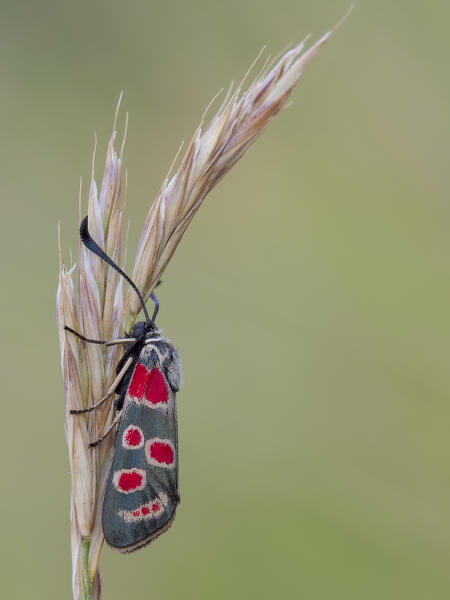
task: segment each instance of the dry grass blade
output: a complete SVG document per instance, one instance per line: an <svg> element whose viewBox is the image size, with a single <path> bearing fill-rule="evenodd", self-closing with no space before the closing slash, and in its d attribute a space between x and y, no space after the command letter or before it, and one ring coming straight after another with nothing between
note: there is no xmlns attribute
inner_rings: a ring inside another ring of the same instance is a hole
<svg viewBox="0 0 450 600"><path fill-rule="evenodd" d="M85 343L63 329L68 326L89 338L108 339L122 336L134 322L141 307L134 292L125 290L125 283L116 272L80 244L78 253L77 294L72 277L76 266L67 269L59 242L60 268L57 301L57 310L66 405L66 432L71 470L71 539L72 543L73 595L77 600L99 599L101 594L101 580L98 564L103 538L101 523L102 502L111 461L114 442L113 435L94 448L88 448L88 442L98 438L114 419L112 399L88 415L70 415L69 410L89 407L101 398L114 379L116 366L123 350L120 345L108 347ZM285 53L276 63L259 74L243 93L243 81L205 127L204 115L175 174L166 177L147 215L137 251L132 278L147 300L168 263L189 224L208 193L232 167L281 109L309 63L316 56L332 32L328 32L305 52L303 43ZM118 264L122 263L125 252L122 189L122 142L120 155L115 151L117 111L113 131L107 150L106 162L99 197L94 176L94 159L88 201L89 229L94 239Z"/></svg>

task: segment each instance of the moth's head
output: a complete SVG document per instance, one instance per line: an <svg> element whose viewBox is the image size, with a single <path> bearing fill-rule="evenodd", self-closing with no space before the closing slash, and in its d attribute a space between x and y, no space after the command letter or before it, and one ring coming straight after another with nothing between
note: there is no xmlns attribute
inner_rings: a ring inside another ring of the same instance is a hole
<svg viewBox="0 0 450 600"><path fill-rule="evenodd" d="M152 321L142 321L137 323L136 323L130 332L128 336L134 338L138 338L144 336L155 331L156 327Z"/></svg>

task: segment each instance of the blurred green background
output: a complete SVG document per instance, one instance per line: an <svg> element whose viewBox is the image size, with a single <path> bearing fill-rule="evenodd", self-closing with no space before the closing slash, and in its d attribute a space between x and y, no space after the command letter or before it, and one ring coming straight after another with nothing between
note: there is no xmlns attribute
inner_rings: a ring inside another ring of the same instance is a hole
<svg viewBox="0 0 450 600"><path fill-rule="evenodd" d="M323 49L292 96L293 101L210 196L189 229L163 279L160 323L182 353L186 384L179 396L182 505L173 528L153 545L128 557L103 548L104 600L136 597L154 599L304 598L313 600L445 599L450 597L450 401L450 352L449 41L450 7L444 2L360 1L349 19ZM132 221L129 253L133 256L144 217L182 139L189 139L211 97L232 80L239 80L264 43L272 55L311 31L319 37L345 13L349 2L302 0L205 2L20 1L0 3L2 264L2 492L0 496L2 596L12 598L70 599L69 474L63 427L64 414L55 313L57 270L56 222L61 219L65 252L77 245L79 175L84 175L86 200L94 130L99 138L96 171L99 180L118 94L124 88L120 125L127 109L130 118L125 160L128 171L128 212Z"/></svg>

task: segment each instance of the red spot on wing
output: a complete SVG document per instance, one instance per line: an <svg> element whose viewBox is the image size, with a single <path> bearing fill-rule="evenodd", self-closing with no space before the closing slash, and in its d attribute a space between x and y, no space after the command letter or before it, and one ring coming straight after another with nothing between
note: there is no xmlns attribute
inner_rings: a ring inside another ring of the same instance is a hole
<svg viewBox="0 0 450 600"><path fill-rule="evenodd" d="M125 439L126 441L129 446L136 447L142 444L142 435L139 429L133 427L129 427L126 432Z"/></svg>
<svg viewBox="0 0 450 600"><path fill-rule="evenodd" d="M148 385L148 381L150 376L150 372L148 370L143 364L138 362L135 369L128 391L131 396L140 400L143 396L145 392Z"/></svg>
<svg viewBox="0 0 450 600"><path fill-rule="evenodd" d="M167 465L171 465L174 461L174 453L173 449L170 444L158 441L154 441L149 448L149 453L151 458L159 463L163 463Z"/></svg>
<svg viewBox="0 0 450 600"><path fill-rule="evenodd" d="M145 392L145 397L148 402L155 405L161 403L167 404L168 400L168 391L164 376L158 368L153 368L150 373L147 383L147 386Z"/></svg>
<svg viewBox="0 0 450 600"><path fill-rule="evenodd" d="M144 519L151 519L160 517L164 511L163 503L161 502L160 498L156 497L150 502L146 504L142 505L138 507L132 511L120 510L118 511L118 515L124 519L126 523L130 523L142 521Z"/></svg>
<svg viewBox="0 0 450 600"><path fill-rule="evenodd" d="M118 486L120 490L127 492L132 491L141 487L143 478L142 474L134 470L122 473L118 481Z"/></svg>

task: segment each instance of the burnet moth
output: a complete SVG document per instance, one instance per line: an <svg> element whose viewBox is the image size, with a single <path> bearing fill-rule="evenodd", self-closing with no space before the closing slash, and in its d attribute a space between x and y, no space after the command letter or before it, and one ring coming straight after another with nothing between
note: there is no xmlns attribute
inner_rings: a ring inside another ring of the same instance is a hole
<svg viewBox="0 0 450 600"><path fill-rule="evenodd" d="M105 396L92 406L83 410L70 411L73 415L93 411L116 393L115 406L118 414L110 428L97 440L88 445L94 446L100 443L118 426L114 455L105 493L102 515L102 524L105 540L111 546L123 552L131 552L145 546L168 529L173 522L179 501L178 488L178 455L176 393L180 388L182 376L181 363L177 350L154 324L160 304L152 292L151 297L155 304L154 312L150 319L141 293L133 282L94 241L88 232L88 217L84 217L80 229L80 237L85 246L121 274L132 287L139 297L146 320L136 323L130 332L122 339L107 341L88 339L66 326L65 329L86 342L109 345L120 343L124 345L125 351L116 368L117 377Z"/></svg>

